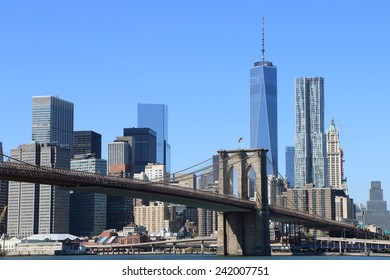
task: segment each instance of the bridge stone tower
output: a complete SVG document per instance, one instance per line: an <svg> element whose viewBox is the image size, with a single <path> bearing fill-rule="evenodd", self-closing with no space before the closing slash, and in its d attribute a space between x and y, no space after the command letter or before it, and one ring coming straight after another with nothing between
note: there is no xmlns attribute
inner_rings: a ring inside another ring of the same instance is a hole
<svg viewBox="0 0 390 280"><path fill-rule="evenodd" d="M269 218L268 196L267 167L267 149L252 149L250 150L225 150L219 151L219 194L232 195L231 186L232 173L233 168L237 170L238 184L238 198L249 200L248 189L248 174L252 167L256 175L256 188L255 192L256 210L253 212L222 212L218 214L218 236L217 253L220 255L257 255L266 256L271 254L270 243Z"/></svg>

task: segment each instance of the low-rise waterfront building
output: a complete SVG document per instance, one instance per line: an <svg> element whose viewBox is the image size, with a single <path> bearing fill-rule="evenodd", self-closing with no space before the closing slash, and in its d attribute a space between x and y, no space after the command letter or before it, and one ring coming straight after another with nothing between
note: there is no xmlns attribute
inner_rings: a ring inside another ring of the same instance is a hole
<svg viewBox="0 0 390 280"><path fill-rule="evenodd" d="M13 238L9 240L5 240L6 246L6 254L10 256L15 255L20 256L29 255L52 255L75 254L82 254L86 252L81 244L82 240L78 237L73 235L67 234L37 234L23 239Z"/></svg>

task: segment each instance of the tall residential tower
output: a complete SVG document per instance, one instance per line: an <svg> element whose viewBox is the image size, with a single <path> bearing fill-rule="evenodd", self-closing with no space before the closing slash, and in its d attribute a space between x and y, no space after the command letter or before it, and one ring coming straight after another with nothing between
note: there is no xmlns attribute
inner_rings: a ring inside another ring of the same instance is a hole
<svg viewBox="0 0 390 280"><path fill-rule="evenodd" d="M262 56L261 61L254 63L254 67L250 71L250 148L264 148L269 150L267 155L270 162L267 163L267 174L278 176L278 145L277 122L277 68L270 62L265 60L264 55L265 51L264 46L264 20L263 18L262 47Z"/></svg>
<svg viewBox="0 0 390 280"><path fill-rule="evenodd" d="M321 77L316 77L310 78L304 77L295 79L295 104L296 108L295 127L295 186L301 188L311 183L316 187L328 187L328 175L326 145L326 139L324 131L324 79Z"/></svg>

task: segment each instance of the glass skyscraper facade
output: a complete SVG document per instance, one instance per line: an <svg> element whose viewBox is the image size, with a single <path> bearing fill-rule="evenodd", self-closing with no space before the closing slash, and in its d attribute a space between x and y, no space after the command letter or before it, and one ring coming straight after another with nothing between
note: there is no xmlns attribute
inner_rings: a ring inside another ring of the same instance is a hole
<svg viewBox="0 0 390 280"><path fill-rule="evenodd" d="M295 145L295 187L304 187L311 182L317 187L328 187L328 170L327 163L326 136L324 132L324 79L321 77L315 77L311 78L303 77L295 80Z"/></svg>
<svg viewBox="0 0 390 280"><path fill-rule="evenodd" d="M99 234L106 229L107 215L107 195L98 193L82 192L73 192L70 197L70 233L77 236L87 236L92 237ZM71 162L71 169L74 170L99 174L106 175L107 173L107 161L103 159L99 159L87 156L84 158L73 159Z"/></svg>
<svg viewBox="0 0 390 280"><path fill-rule="evenodd" d="M149 163L156 163L156 132L149 128L124 128L124 137L133 137L134 141L133 153L134 161L134 173L140 173L145 171L145 166Z"/></svg>
<svg viewBox="0 0 390 280"><path fill-rule="evenodd" d="M61 99L53 96L34 96L32 102L32 140L42 144L47 144L49 143L58 145L70 149L72 156L73 154L73 145L74 107L73 103Z"/></svg>
<svg viewBox="0 0 390 280"><path fill-rule="evenodd" d="M168 142L168 106L163 104L143 104L139 103L137 107L137 124L138 128L150 128L156 132L156 162L165 165L167 172L170 172L170 146Z"/></svg>
<svg viewBox="0 0 390 280"><path fill-rule="evenodd" d="M89 154L96 158L96 159L100 159L101 157L101 134L97 133L93 131L74 131L74 141L73 145L74 149L74 155L85 155Z"/></svg>
<svg viewBox="0 0 390 280"><path fill-rule="evenodd" d="M285 149L285 160L286 160L285 164L286 178L285 178L289 183L291 188L295 186L294 179L294 171L295 151L295 147L293 146L287 146Z"/></svg>
<svg viewBox="0 0 390 280"><path fill-rule="evenodd" d="M278 144L277 121L277 68L270 62L262 61L260 62L256 62L250 72L250 148L263 148L268 149L267 156L269 160L267 163L267 174L278 176Z"/></svg>

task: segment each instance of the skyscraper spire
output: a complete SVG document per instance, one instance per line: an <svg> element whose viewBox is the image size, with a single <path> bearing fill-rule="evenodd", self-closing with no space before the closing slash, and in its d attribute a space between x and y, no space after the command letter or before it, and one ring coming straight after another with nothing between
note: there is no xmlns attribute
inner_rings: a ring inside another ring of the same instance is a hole
<svg viewBox="0 0 390 280"><path fill-rule="evenodd" d="M264 15L262 18L262 60L263 64L265 60L265 55L264 40Z"/></svg>

